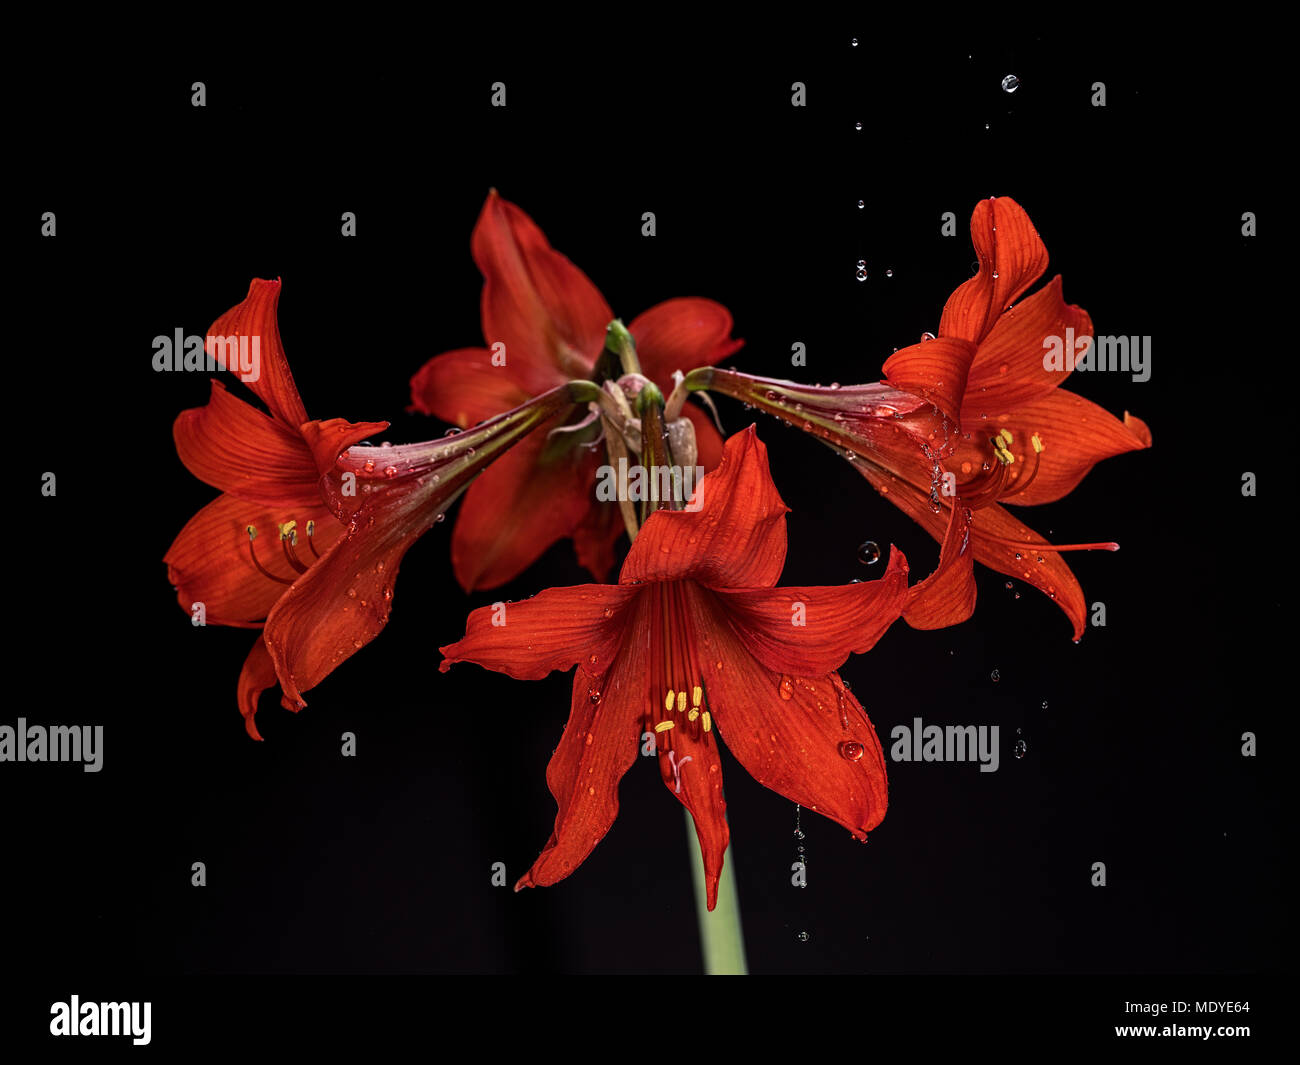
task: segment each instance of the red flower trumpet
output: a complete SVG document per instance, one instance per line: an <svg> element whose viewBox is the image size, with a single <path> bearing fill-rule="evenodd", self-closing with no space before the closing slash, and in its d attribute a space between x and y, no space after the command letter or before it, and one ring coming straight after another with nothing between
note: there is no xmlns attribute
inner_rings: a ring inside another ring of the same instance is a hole
<svg viewBox="0 0 1300 1065"><path fill-rule="evenodd" d="M173 429L179 456L192 473L224 493L188 521L164 558L182 609L206 622L263 630L246 659L238 684L238 703L250 736L261 739L254 722L260 693L279 681L284 707L295 711L305 705L302 695L380 632L388 620L397 569L408 547L430 527L485 466L535 426L597 396L598 390L585 382L562 386L459 437L397 447L353 447L389 424L308 420L284 354L276 318L280 281L253 280L245 300L213 323L209 337L259 339L260 375L248 383L270 414L234 397L215 379L208 405L181 413Z"/></svg>
<svg viewBox="0 0 1300 1065"><path fill-rule="evenodd" d="M517 888L554 884L574 871L616 820L618 782L635 759L642 736L654 737L663 782L692 814L702 852L709 910L714 908L728 835L718 750L719 738L760 783L848 828L860 840L883 819L888 801L884 755L869 719L835 672L849 654L867 652L900 614L906 600L906 561L896 549L881 580L838 587L775 587L786 553L785 507L771 481L764 448L752 427L728 439L719 467L702 479L689 509L652 512L633 543L617 584L548 589L525 602L473 611L463 639L443 649L442 670L466 660L520 679L539 679L552 670L575 669L570 717L546 775L559 809L551 839Z"/></svg>
<svg viewBox="0 0 1300 1065"><path fill-rule="evenodd" d="M624 372L640 372L670 393L673 371L713 364L737 350L743 342L731 339L732 317L725 307L707 299L679 298L660 303L613 331L614 314L599 291L580 269L549 245L545 235L526 213L491 190L472 235L472 254L484 277L480 314L486 347L453 350L434 357L410 381L413 407L464 428L572 379L589 379L599 384ZM572 537L579 561L598 581L606 578L613 563L613 544L623 529L617 507L597 501L593 489L600 458L595 448L601 428L594 418L561 435L537 434L492 468L470 489L457 517L452 539L452 560L457 579L467 591L497 587L514 578L558 540ZM711 470L721 454L721 439L704 411L689 406L681 413L693 423L699 465Z"/></svg>
<svg viewBox="0 0 1300 1065"><path fill-rule="evenodd" d="M976 208L970 226L980 271L952 294L944 309L939 334L894 354L885 364L887 382L849 388L806 386L706 368L688 374L686 388L718 390L803 427L849 457L878 491L924 527L942 546L937 570L913 588L904 619L918 628L938 628L967 620L975 606L974 561L1030 583L1054 599L1070 619L1077 640L1084 630L1086 606L1080 585L1060 555L1069 550L1118 548L1115 543L1052 544L1015 518L1001 504L1032 505L1062 499L1101 459L1150 446L1151 434L1143 421L1126 413L1122 421L1060 386L1070 370L1048 367L1055 344L1092 342L1092 324L1086 312L1063 301L1059 276L1030 297L1014 302L1046 269L1047 252L1026 213L1011 199L983 200Z"/></svg>

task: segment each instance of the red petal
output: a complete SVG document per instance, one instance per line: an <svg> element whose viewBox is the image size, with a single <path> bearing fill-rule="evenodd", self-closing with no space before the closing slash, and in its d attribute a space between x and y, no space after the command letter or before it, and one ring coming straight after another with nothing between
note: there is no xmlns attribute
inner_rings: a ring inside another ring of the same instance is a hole
<svg viewBox="0 0 1300 1065"><path fill-rule="evenodd" d="M547 431L560 423L557 419L543 426L490 466L469 489L459 511L452 539L452 561L458 582L467 592L497 587L515 578L558 540L573 534L596 504L594 471L599 458L577 445L563 452L548 465L542 465L543 453L552 454L547 447Z"/></svg>
<svg viewBox="0 0 1300 1065"><path fill-rule="evenodd" d="M260 694L277 683L276 673L263 637L260 632L246 659L241 671L237 688L237 698L241 713L244 717L246 730L253 739L261 741L262 737L256 727L255 720Z"/></svg>
<svg viewBox="0 0 1300 1065"><path fill-rule="evenodd" d="M410 380L413 409L464 428L520 405L530 397L510 376L508 357L505 366L493 365L491 351L483 348L467 348L447 352L430 359Z"/></svg>
<svg viewBox="0 0 1300 1065"><path fill-rule="evenodd" d="M702 467L707 472L714 470L722 459L723 451L723 441L715 425L712 414L688 402L683 408L682 414L691 420L694 428L697 453L697 465Z"/></svg>
<svg viewBox="0 0 1300 1065"><path fill-rule="evenodd" d="M974 576L974 554L971 536L971 510L958 506L950 509L948 526L942 542L939 561L933 573L912 587L904 617L908 624L915 628L928 630L948 627L968 620L976 606L977 588Z"/></svg>
<svg viewBox="0 0 1300 1065"><path fill-rule="evenodd" d="M445 657L439 668L444 673L456 662L468 661L522 680L538 680L554 670L568 670L579 663L590 676L600 676L614 660L639 589L613 585L585 585L548 589L523 602L497 604L476 609L468 617L465 638L440 649Z"/></svg>
<svg viewBox="0 0 1300 1065"><path fill-rule="evenodd" d="M868 718L835 673L816 675L783 674L759 662L705 595L689 586L688 602L695 634L708 633L717 658L713 669L706 668L703 683L710 712L730 751L759 783L844 825L859 839L883 819L888 799L883 753ZM854 751L845 744L860 744L860 758L846 757Z"/></svg>
<svg viewBox="0 0 1300 1065"><path fill-rule="evenodd" d="M184 527L164 557L171 583L176 586L181 607L189 614L195 601L205 604L206 623L256 628L288 587L264 576L253 563L247 527L252 524L260 533L254 546L258 560L269 572L293 580L299 575L286 563L278 539L277 524L294 519L300 530L300 555L305 563L312 557L303 539L307 520L316 521L316 549L323 552L344 530L318 498L315 508L270 507L223 494L200 510Z"/></svg>
<svg viewBox="0 0 1300 1065"><path fill-rule="evenodd" d="M1066 614L1072 625L1074 638L1079 639L1083 634L1087 609L1081 587L1059 552L1041 549L1050 546L1034 531L1019 521L1001 506L993 505L974 511L971 532L976 561L1001 573L1024 580L1051 597ZM1015 546L989 541L990 536L1016 541Z"/></svg>
<svg viewBox="0 0 1300 1065"><path fill-rule="evenodd" d="M886 379L892 387L922 396L937 406L955 425L959 424L962 399L966 391L968 374L976 352L976 345L969 341L953 337L938 337L901 349L887 360L883 368Z"/></svg>
<svg viewBox="0 0 1300 1065"><path fill-rule="evenodd" d="M986 337L1004 311L1047 269L1048 253L1025 211L1013 199L1002 197L984 200L977 204L971 220L971 237L979 263L977 275L961 285L948 300L941 319L940 336L961 338L978 344Z"/></svg>
<svg viewBox="0 0 1300 1065"><path fill-rule="evenodd" d="M1013 435L1009 449L1015 458L1007 491L1001 502L1017 505L1031 505L1056 501L1071 492L1099 460L1150 446L1150 434L1144 423L1128 414L1123 423L1099 406L1063 389L1019 406L1010 416L989 419L990 433L1005 429ZM962 441L948 465L960 468L967 462L974 470L992 458L991 449ZM1036 456L1032 447L1032 436L1038 434L1045 450ZM1026 488L1017 491L1018 482L1033 475Z"/></svg>
<svg viewBox="0 0 1300 1065"><path fill-rule="evenodd" d="M710 587L758 588L775 586L783 566L786 550L785 515L789 509L780 499L768 469L766 449L751 426L728 439L718 469L702 478L691 505L699 505L699 510L653 512L642 527L621 570L620 583L690 579Z"/></svg>
<svg viewBox="0 0 1300 1065"><path fill-rule="evenodd" d="M178 455L189 470L203 482L247 500L290 509L304 507L319 508L322 501L311 453L298 432L230 394L220 382L213 380L208 405L183 411L174 422L173 433Z"/></svg>
<svg viewBox="0 0 1300 1065"><path fill-rule="evenodd" d="M342 419L337 418L321 421L314 421L306 423L300 427L302 437L310 449L319 477L333 470L339 457L351 447L385 430L390 423L384 422L371 422L353 423Z"/></svg>
<svg viewBox="0 0 1300 1065"><path fill-rule="evenodd" d="M638 756L637 725L646 708L645 673L648 663L643 640L629 640L621 657L608 674L603 690L580 668L575 671L570 717L547 769L547 783L557 802L558 810L552 835L535 863L516 885L516 892L526 887L552 885L571 874L605 835L618 815L618 783Z"/></svg>
<svg viewBox="0 0 1300 1065"><path fill-rule="evenodd" d="M273 416L288 427L296 428L308 419L288 365L278 330L277 310L281 284L279 280L254 279L244 300L216 320L208 331L208 337L258 337L260 349L259 380L246 382L252 390L267 406Z"/></svg>
<svg viewBox="0 0 1300 1065"><path fill-rule="evenodd" d="M682 727L658 736L657 748L661 778L672 793L691 813L700 847L705 876L707 909L715 909L725 850L729 842L729 829L725 814L726 806L723 789L718 743L700 730Z"/></svg>
<svg viewBox="0 0 1300 1065"><path fill-rule="evenodd" d="M575 551L579 564L590 572L597 582L607 582L614 563L614 545L626 529L617 504L610 502L598 502L589 508L572 535Z"/></svg>
<svg viewBox="0 0 1300 1065"><path fill-rule="evenodd" d="M703 298L675 298L658 304L634 318L627 328L636 342L638 360L645 375L656 382L667 395L671 390L671 376L676 371L686 372L697 367L716 364L743 346L743 341L730 338L733 322L730 312L721 304Z"/></svg>
<svg viewBox="0 0 1300 1065"><path fill-rule="evenodd" d="M568 378L586 377L603 348L606 328L614 316L598 289L571 261L551 248L542 230L518 207L491 190L472 236L472 253L485 278L481 307L483 328L488 347L502 341L515 380L528 394L538 394Z"/></svg>
<svg viewBox="0 0 1300 1065"><path fill-rule="evenodd" d="M866 653L899 616L907 599L907 561L901 552L892 547L887 571L876 581L829 587L783 587L769 589L717 590L713 592L730 626L754 658L775 672L824 675L836 669L853 653Z"/></svg>
<svg viewBox="0 0 1300 1065"><path fill-rule="evenodd" d="M980 346L971 369L962 413L963 425L967 430L978 428L984 414L991 420L994 415L1014 411L1022 404L1045 396L1062 384L1069 373L1063 370L1049 370L1044 368L1045 338L1055 337L1065 341L1070 329L1076 339L1093 335L1091 319L1081 308L1064 303L1059 276L1003 316Z"/></svg>

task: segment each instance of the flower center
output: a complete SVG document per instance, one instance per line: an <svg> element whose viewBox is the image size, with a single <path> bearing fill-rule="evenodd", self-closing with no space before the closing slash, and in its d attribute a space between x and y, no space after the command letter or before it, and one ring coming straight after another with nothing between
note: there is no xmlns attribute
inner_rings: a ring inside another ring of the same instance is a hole
<svg viewBox="0 0 1300 1065"><path fill-rule="evenodd" d="M1032 463L1027 472L1015 477L1010 476L1017 460L1010 449L1014 442L1014 437L1010 430L1002 428L996 436L989 438L993 461L984 463L980 474L958 486L958 496L965 507L976 509L1001 501L1008 500L1025 491L1037 476L1045 446L1039 434L1035 433L1031 435ZM1045 542L1017 541L981 533L983 540L1018 549L1032 547L1037 551L1118 550L1119 545L1113 542L1055 545Z"/></svg>
<svg viewBox="0 0 1300 1065"><path fill-rule="evenodd" d="M647 724L656 734L656 740L661 749L671 750L675 729L687 729L692 739L699 740L712 731L713 721L706 689L702 682L703 672L697 657L689 590L684 581L664 581L652 591L650 627L652 644L651 674L648 679L650 700Z"/></svg>
<svg viewBox="0 0 1300 1065"><path fill-rule="evenodd" d="M310 519L305 526L307 543L313 557L310 561L305 562L300 559L297 551L298 543L297 521L290 520L278 524L277 528L283 556L290 568L297 574L306 573L312 563L321 556L314 545L315 521ZM256 541L258 534L256 527L249 524L246 528L249 538L250 558L256 569L269 580L288 586L294 584L294 578L281 577L267 569L257 556Z"/></svg>

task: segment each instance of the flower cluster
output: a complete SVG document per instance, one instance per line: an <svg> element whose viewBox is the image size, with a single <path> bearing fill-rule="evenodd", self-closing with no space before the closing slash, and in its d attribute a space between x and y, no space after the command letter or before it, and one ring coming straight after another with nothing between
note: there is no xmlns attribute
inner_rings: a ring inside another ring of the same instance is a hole
<svg viewBox="0 0 1300 1065"><path fill-rule="evenodd" d="M980 202L970 224L980 270L949 297L935 333L889 357L876 383L826 387L756 377L716 366L739 349L728 309L705 298L668 299L623 325L586 275L555 249L526 213L491 192L470 243L483 277L481 346L450 350L429 360L411 379L412 408L460 429L423 443L373 446L387 423L308 419L277 331L280 281L253 280L246 298L212 324L211 336L259 339L263 372L247 383L265 411L213 382L209 403L179 415L173 432L179 457L194 475L222 492L186 524L164 558L184 611L202 603L207 621L258 631L237 683L237 703L253 739L260 695L277 684L289 710L387 624L405 552L463 495L451 538L451 565L465 591L495 588L517 577L556 541L571 540L581 565L600 583L612 572L619 537L632 541L615 582L553 588L512 606L503 625L490 607L470 613L463 638L443 648L442 671L464 661L526 680L573 670L570 718L546 773L558 810L552 837L518 887L552 884L572 873L614 823L619 782L648 736L665 785L695 819L712 910L728 841L719 743L765 786L865 837L885 816L888 790L884 755L870 720L837 672L851 654L867 653L899 617L923 630L968 620L976 604L975 563L1027 581L1058 602L1079 638L1085 617L1083 592L1061 555L1115 543L1052 544L1006 509L1060 500L1102 459L1151 445L1146 424L1128 413L1121 420L1060 386L1067 373L1046 367L1042 354L1051 337L1092 337L1089 315L1063 301L1060 278L1025 296L1046 269L1047 251L1022 208L1006 197ZM778 586L786 552L786 513L753 425L725 440L715 427L710 393L720 393L801 427L853 462L875 490L921 525L941 546L933 569L909 586L907 561L895 548L880 579L830 587ZM598 493L598 468L648 470L651 492L638 500ZM705 470L699 481L665 478L657 491L656 471Z"/></svg>

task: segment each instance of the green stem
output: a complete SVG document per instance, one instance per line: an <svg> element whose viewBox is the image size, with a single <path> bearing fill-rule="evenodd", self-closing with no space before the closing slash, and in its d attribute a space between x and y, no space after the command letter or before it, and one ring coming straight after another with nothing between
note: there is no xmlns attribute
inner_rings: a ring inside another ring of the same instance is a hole
<svg viewBox="0 0 1300 1065"><path fill-rule="evenodd" d="M704 871L701 861L692 860L694 890L705 975L748 975L734 870L734 842L719 878L717 905L712 912L708 911ZM691 852L698 847L697 835L690 811L683 808Z"/></svg>

